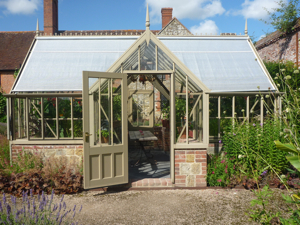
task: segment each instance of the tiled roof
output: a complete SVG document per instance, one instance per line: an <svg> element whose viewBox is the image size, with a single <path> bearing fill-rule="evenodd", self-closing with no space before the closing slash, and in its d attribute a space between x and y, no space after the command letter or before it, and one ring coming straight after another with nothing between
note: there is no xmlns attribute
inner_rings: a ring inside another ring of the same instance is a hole
<svg viewBox="0 0 300 225"><path fill-rule="evenodd" d="M73 31L68 31L64 30L66 31L60 31L59 30L58 35L77 35L75 34L80 35L140 35L144 33L146 31L144 30L85 30L79 31L81 30ZM151 30L155 35L161 30Z"/></svg>
<svg viewBox="0 0 300 225"><path fill-rule="evenodd" d="M281 37L286 36L300 30L300 18L298 18L298 19L295 26L293 27L293 31L289 33L285 33L278 30L270 34L264 38L258 41L257 42L255 46L258 50L275 42L279 40Z"/></svg>
<svg viewBox="0 0 300 225"><path fill-rule="evenodd" d="M20 68L35 36L35 32L31 31L23 31L21 32L0 32L0 70L15 70L16 68Z"/></svg>

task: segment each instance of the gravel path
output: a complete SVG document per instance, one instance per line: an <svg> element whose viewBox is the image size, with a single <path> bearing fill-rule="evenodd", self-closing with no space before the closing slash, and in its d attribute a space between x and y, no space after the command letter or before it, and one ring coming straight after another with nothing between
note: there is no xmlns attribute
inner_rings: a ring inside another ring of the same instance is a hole
<svg viewBox="0 0 300 225"><path fill-rule="evenodd" d="M245 213L250 206L250 201L255 197L251 191L243 190L230 190L223 189L219 190L164 190L142 191L108 192L99 192L91 191L78 194L65 196L65 200L69 209L76 204L77 208L83 206L82 212L75 217L79 224L256 224L249 221ZM276 194L280 197L280 192Z"/></svg>

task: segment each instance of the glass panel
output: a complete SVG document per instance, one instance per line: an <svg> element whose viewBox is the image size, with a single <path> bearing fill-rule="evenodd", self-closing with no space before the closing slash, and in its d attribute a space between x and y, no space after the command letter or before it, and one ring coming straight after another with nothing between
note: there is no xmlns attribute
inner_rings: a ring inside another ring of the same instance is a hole
<svg viewBox="0 0 300 225"><path fill-rule="evenodd" d="M150 40L148 47L145 41L141 46L140 50L141 50L140 60L141 66L141 70L155 70L156 68L156 53L154 41Z"/></svg>
<svg viewBox="0 0 300 225"><path fill-rule="evenodd" d="M58 137L56 135L56 120L48 120L46 118L44 123L45 129L44 127L45 134L45 138L54 138Z"/></svg>
<svg viewBox="0 0 300 225"><path fill-rule="evenodd" d="M138 49L136 49L133 54L124 61L123 66L123 70L138 70ZM116 72L118 72L117 70Z"/></svg>
<svg viewBox="0 0 300 225"><path fill-rule="evenodd" d="M15 102L15 120L16 138L23 138L27 137L26 134L26 121L25 107L26 107L25 103L25 99L16 99Z"/></svg>
<svg viewBox="0 0 300 225"><path fill-rule="evenodd" d="M209 117L218 117L218 97L216 96L210 96L209 99Z"/></svg>
<svg viewBox="0 0 300 225"><path fill-rule="evenodd" d="M222 96L221 99L221 117L232 117L232 97Z"/></svg>
<svg viewBox="0 0 300 225"><path fill-rule="evenodd" d="M203 121L202 95L189 95L189 108L188 106L189 114L189 124L188 128L189 128L188 134L189 138L189 143L200 142L202 142L203 138L202 119Z"/></svg>
<svg viewBox="0 0 300 225"><path fill-rule="evenodd" d="M76 120L73 121L74 130L74 134L73 134L75 138L77 137L81 137L82 139L83 135L83 121L80 119Z"/></svg>
<svg viewBox="0 0 300 225"><path fill-rule="evenodd" d="M176 139L178 143L186 143L186 102L186 95L175 95L175 104L176 122Z"/></svg>
<svg viewBox="0 0 300 225"><path fill-rule="evenodd" d="M211 119L210 117L209 122L209 136L219 137L218 136L218 119Z"/></svg>
<svg viewBox="0 0 300 225"><path fill-rule="evenodd" d="M122 94L121 79L116 79L114 80L113 81L113 131L114 129L113 142L115 144L122 144Z"/></svg>
<svg viewBox="0 0 300 225"><path fill-rule="evenodd" d="M260 112L260 97L257 97L253 96L255 97L250 97L249 102L249 106L250 118L256 118L258 116L259 118Z"/></svg>
<svg viewBox="0 0 300 225"><path fill-rule="evenodd" d="M71 98L60 98L62 97L58 98L58 109L59 127L59 137L62 138L66 138L71 137Z"/></svg>
<svg viewBox="0 0 300 225"><path fill-rule="evenodd" d="M42 137L41 128L41 99L39 98L29 98L29 132L30 138L34 139L35 138L40 138Z"/></svg>
<svg viewBox="0 0 300 225"><path fill-rule="evenodd" d="M56 98L44 98L43 103L44 101L44 106L43 104L44 110L44 124L45 138L55 138L57 137L56 130Z"/></svg>
<svg viewBox="0 0 300 225"><path fill-rule="evenodd" d="M173 62L169 57L168 55L167 57L167 53L166 55L158 46L158 70L172 70L173 68Z"/></svg>
<svg viewBox="0 0 300 225"><path fill-rule="evenodd" d="M241 96L236 96L235 99L235 112L237 117L246 117L246 107L247 97Z"/></svg>
<svg viewBox="0 0 300 225"><path fill-rule="evenodd" d="M74 137L83 137L83 130L82 113L82 98L77 98L73 99L73 122L74 134L73 132Z"/></svg>

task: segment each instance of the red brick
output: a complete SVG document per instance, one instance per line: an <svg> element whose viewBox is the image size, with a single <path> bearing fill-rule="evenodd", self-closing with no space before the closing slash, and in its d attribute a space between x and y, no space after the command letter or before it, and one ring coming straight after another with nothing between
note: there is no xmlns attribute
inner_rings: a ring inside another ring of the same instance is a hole
<svg viewBox="0 0 300 225"><path fill-rule="evenodd" d="M177 175L176 174L175 179L185 179L186 177L186 175Z"/></svg>
<svg viewBox="0 0 300 225"><path fill-rule="evenodd" d="M206 178L206 175L196 175L196 179L205 178Z"/></svg>
<svg viewBox="0 0 300 225"><path fill-rule="evenodd" d="M185 159L175 159L175 163L180 163L181 161L181 163L185 162Z"/></svg>

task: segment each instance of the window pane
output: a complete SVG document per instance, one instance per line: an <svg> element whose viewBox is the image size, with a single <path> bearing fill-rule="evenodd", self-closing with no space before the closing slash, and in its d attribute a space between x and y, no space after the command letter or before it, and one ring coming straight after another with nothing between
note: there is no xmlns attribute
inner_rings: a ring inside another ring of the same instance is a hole
<svg viewBox="0 0 300 225"><path fill-rule="evenodd" d="M178 143L186 143L186 95L175 95L175 104L176 122L176 139Z"/></svg>
<svg viewBox="0 0 300 225"><path fill-rule="evenodd" d="M41 128L41 98L29 98L29 132L30 138L34 139L35 138L40 138L42 137Z"/></svg>
<svg viewBox="0 0 300 225"><path fill-rule="evenodd" d="M121 79L116 79L114 80L113 81L113 128L114 132L113 139L114 144L122 144L122 94Z"/></svg>
<svg viewBox="0 0 300 225"><path fill-rule="evenodd" d="M202 119L203 121L202 95L189 95L189 108L188 106L189 112L189 132L188 130L189 138L189 143L198 142L202 142L203 138L203 129L202 124L203 126Z"/></svg>

